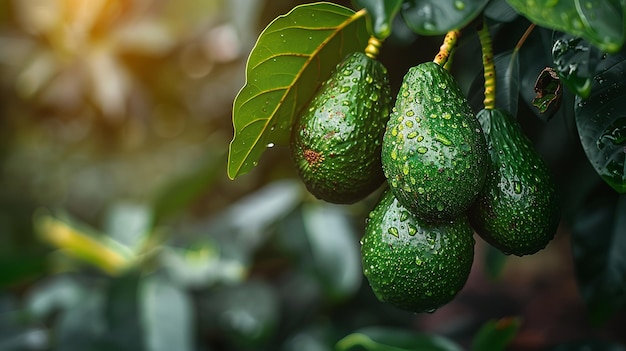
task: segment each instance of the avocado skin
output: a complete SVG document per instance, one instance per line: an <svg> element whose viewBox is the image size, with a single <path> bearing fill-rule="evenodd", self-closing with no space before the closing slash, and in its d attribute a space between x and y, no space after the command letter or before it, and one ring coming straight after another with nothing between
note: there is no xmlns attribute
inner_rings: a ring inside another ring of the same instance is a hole
<svg viewBox="0 0 626 351"><path fill-rule="evenodd" d="M471 224L479 236L504 253L520 256L532 254L544 248L554 238L560 219L560 206L556 185L545 162L535 150L531 142L522 131L517 121L510 117L507 112L499 109L480 111L477 116L482 125L488 144L491 160L490 170L485 186L468 212Z"/></svg>
<svg viewBox="0 0 626 351"><path fill-rule="evenodd" d="M426 62L411 68L404 77L396 102L389 119L383 141L382 154L382 163L385 175L395 196L403 205L417 216L428 221L443 221L452 219L465 212L482 187L486 177L489 158L484 135L479 124L465 97L451 74L436 63Z"/></svg>
<svg viewBox="0 0 626 351"><path fill-rule="evenodd" d="M373 291L379 300L411 312L431 312L452 300L465 284L473 262L475 241L472 230L466 216L462 215L455 220L441 223L428 223L417 218L400 204L388 188L369 216L366 226L365 234L361 242L361 251L364 274L368 280Z"/></svg>
<svg viewBox="0 0 626 351"><path fill-rule="evenodd" d="M361 200L381 185L384 181L380 157L382 140L391 105L390 89L386 68L379 62L360 52L355 52L347 56L336 68L329 78L322 86L295 124L291 141L291 152L300 176L309 191L318 198L332 203L347 204Z"/></svg>

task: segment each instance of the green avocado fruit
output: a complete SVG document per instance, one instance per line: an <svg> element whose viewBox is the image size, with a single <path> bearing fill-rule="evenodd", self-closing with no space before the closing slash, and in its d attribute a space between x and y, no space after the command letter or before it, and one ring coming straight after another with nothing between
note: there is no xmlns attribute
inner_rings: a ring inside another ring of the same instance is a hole
<svg viewBox="0 0 626 351"><path fill-rule="evenodd" d="M409 69L404 78L384 134L382 150L382 163L385 175L393 193L402 204L418 217L428 221L443 221L452 219L458 216L468 208L482 187L486 177L489 160L486 143L481 127L457 83L451 74L435 62L425 62Z"/></svg>
<svg viewBox="0 0 626 351"><path fill-rule="evenodd" d="M472 230L466 216L462 215L451 221L436 223L428 223L417 218L401 205L392 192L387 189L369 216L361 243L361 251L364 274L377 298L398 308L413 312L431 312L452 300L465 284L473 262L475 241Z"/></svg>
<svg viewBox="0 0 626 351"><path fill-rule="evenodd" d="M479 236L504 253L520 256L532 254L544 248L554 238L560 218L560 207L556 185L545 162L535 150L531 142L523 133L517 121L511 118L507 112L499 109L488 110L484 109L477 114L486 137L491 159L490 171L485 185L468 212L471 224Z"/></svg>
<svg viewBox="0 0 626 351"><path fill-rule="evenodd" d="M291 141L291 152L300 176L310 193L327 202L347 204L356 202L368 195L384 182L380 156L382 140L391 105L391 97L386 68L379 62L359 51L347 56L324 83L294 125Z"/></svg>

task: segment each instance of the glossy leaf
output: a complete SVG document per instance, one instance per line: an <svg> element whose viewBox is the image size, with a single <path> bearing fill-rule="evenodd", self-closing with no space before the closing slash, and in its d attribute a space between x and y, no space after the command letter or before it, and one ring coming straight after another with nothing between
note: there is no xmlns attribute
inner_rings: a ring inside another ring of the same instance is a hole
<svg viewBox="0 0 626 351"><path fill-rule="evenodd" d="M591 91L591 82L598 63L602 55L601 51L594 47L588 42L580 38L565 35L560 38L556 39L552 48L552 52L554 67L563 83L576 94L584 98L588 97Z"/></svg>
<svg viewBox="0 0 626 351"><path fill-rule="evenodd" d="M228 164L228 176L232 179L251 170L269 145L288 143L292 122L301 109L306 105L321 83L328 78L333 69L348 53L363 50L369 37L365 22L365 10L355 13L350 9L329 3L314 3L296 7L286 15L276 18L261 34L248 59L246 70L246 83L235 99L233 110L234 137L230 144Z"/></svg>
<svg viewBox="0 0 626 351"><path fill-rule="evenodd" d="M498 320L493 320L489 321L483 325L475 336L472 344L471 351L502 351L506 350L506 347L515 336L519 330L521 322L518 318L505 318Z"/></svg>
<svg viewBox="0 0 626 351"><path fill-rule="evenodd" d="M440 35L455 29L460 29L470 22L479 15L489 0L405 0L401 12L403 18L408 27L418 34L427 35Z"/></svg>
<svg viewBox="0 0 626 351"><path fill-rule="evenodd" d="M588 307L591 322L596 325L600 325L626 305L626 262L623 254L626 250L626 195L613 194L605 187L609 191L602 193L594 192L575 220L572 233L572 248L576 272L580 291Z"/></svg>
<svg viewBox="0 0 626 351"><path fill-rule="evenodd" d="M354 351L358 350L373 351L461 351L462 348L450 340L440 336L418 333L412 331L382 327L371 327L362 329L347 336L336 343L335 351Z"/></svg>
<svg viewBox="0 0 626 351"><path fill-rule="evenodd" d="M494 59L496 70L496 107L509 112L510 116L516 116L518 107L519 95L519 56L517 50L514 50L496 55Z"/></svg>
<svg viewBox="0 0 626 351"><path fill-rule="evenodd" d="M485 8L484 13L485 17L498 22L510 22L514 20L519 16L515 10L504 0L491 0Z"/></svg>
<svg viewBox="0 0 626 351"><path fill-rule="evenodd" d="M572 35L585 38L602 50L608 52L618 52L625 41L625 15L624 2L619 0L599 0L594 2L586 0L560 1L555 0L540 4L533 0L507 0L510 5L529 20L541 26L572 34Z"/></svg>
<svg viewBox="0 0 626 351"><path fill-rule="evenodd" d="M626 58L618 55L604 60L598 66L598 73L594 78L591 88L591 94L588 99L576 98L575 113L576 122L581 142L588 158L600 176L619 193L626 193L626 98Z"/></svg>
<svg viewBox="0 0 626 351"><path fill-rule="evenodd" d="M378 39L385 40L391 33L393 20L400 9L403 1L401 0L354 0L356 7L366 9L369 15L371 22L371 27L374 34Z"/></svg>

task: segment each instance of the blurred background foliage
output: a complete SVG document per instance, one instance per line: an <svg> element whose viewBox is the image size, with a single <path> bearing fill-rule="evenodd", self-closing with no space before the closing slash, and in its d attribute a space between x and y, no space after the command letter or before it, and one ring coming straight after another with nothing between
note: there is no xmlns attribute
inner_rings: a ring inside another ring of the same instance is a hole
<svg viewBox="0 0 626 351"><path fill-rule="evenodd" d="M498 319L514 317L516 334L503 327L511 350L541 350L560 344L589 340L607 350L623 350L615 344L625 342L624 291L613 291L615 298L590 311L579 291L592 295L598 291L579 289L578 284L598 278L593 269L577 283L574 255L582 256L593 267L602 267L623 257L619 252L609 258L590 255L586 248L613 245L626 247L615 228L624 228L625 204L604 185L586 161L566 112L545 123L536 118L522 103L519 119L555 171L568 205L555 241L535 256L505 258L479 240L473 272L463 292L451 303L432 314L413 315L378 302L362 277L358 245L365 219L378 194L352 206L331 205L312 199L296 176L285 149L278 146L265 153L256 170L234 182L226 178L226 152L232 133L231 110L233 98L243 84L245 60L259 33L272 19L300 3L292 0L3 0L0 9L0 350L307 350L358 349L360 340L368 340L370 346L390 338L396 343L439 345L445 351L458 347L490 350L485 341ZM417 37L399 23L379 59L388 67L395 90L409 66L431 58L441 38ZM455 73L467 92L481 67L477 39L462 40L457 59L466 65ZM511 14L500 30L516 37L528 24ZM595 231L615 231L607 242L597 242L588 236ZM572 252L572 235L588 245ZM558 350L579 350L579 343L559 346Z"/></svg>

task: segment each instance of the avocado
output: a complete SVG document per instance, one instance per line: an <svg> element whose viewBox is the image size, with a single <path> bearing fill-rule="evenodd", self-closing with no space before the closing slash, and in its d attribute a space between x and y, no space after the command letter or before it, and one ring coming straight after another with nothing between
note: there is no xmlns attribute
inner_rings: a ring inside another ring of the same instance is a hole
<svg viewBox="0 0 626 351"><path fill-rule="evenodd" d="M471 224L479 236L504 253L520 256L532 254L544 248L554 236L560 219L560 207L556 185L545 162L533 147L532 143L522 131L517 121L510 117L508 113L499 109L488 110L484 109L477 114L487 140L491 161L490 169L486 183L468 212Z"/></svg>
<svg viewBox="0 0 626 351"><path fill-rule="evenodd" d="M431 312L452 300L465 284L473 263L475 241L473 237L473 231L465 215L461 215L452 221L437 223L426 222L416 217L400 204L391 191L387 189L369 216L366 225L365 234L361 241L361 251L364 274L377 298L398 308L414 312Z"/></svg>
<svg viewBox="0 0 626 351"><path fill-rule="evenodd" d="M460 88L452 75L439 65L433 62L426 62L410 68L404 78L384 134L382 150L382 163L384 172L392 191L399 201L416 216L428 221L443 221L450 220L458 216L468 208L482 187L486 177L489 159L486 143L481 127Z"/></svg>
<svg viewBox="0 0 626 351"><path fill-rule="evenodd" d="M310 193L323 200L334 203L349 204L360 200L377 188L384 182L380 156L382 140L391 105L391 97L386 68L379 62L360 52L355 52L346 57L323 84L294 125L290 149L299 174Z"/></svg>

